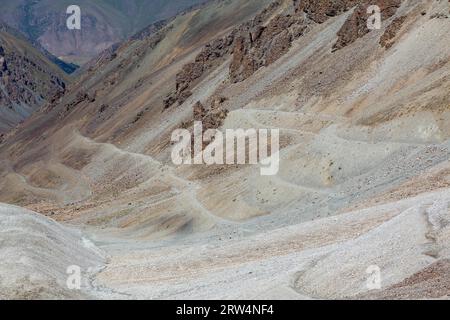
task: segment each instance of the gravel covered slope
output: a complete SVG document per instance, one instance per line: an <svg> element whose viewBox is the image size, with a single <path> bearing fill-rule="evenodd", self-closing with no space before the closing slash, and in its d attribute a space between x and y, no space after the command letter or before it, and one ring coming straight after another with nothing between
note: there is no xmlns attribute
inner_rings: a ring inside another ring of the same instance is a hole
<svg viewBox="0 0 450 320"><path fill-rule="evenodd" d="M0 299L42 299L65 298L87 298L89 287L88 275L97 271L104 261L103 254L90 241L83 237L81 233L70 228L62 226L52 220L30 211L0 203ZM82 291L69 290L66 283L68 277L67 268L73 265L80 266L82 273Z"/></svg>
<svg viewBox="0 0 450 320"><path fill-rule="evenodd" d="M292 0L283 1L242 29L239 24L257 11L260 1L236 0L206 7L176 18L156 37L133 40L119 48L116 54L94 66L73 89L44 113L37 114L0 145L0 201L25 206L61 222L78 226L110 257L105 267L91 279L96 297L141 298L378 298L391 297L444 298L448 296L450 157L450 46L450 25L444 16L448 11L448 2L404 0L378 31L359 32L360 22L350 10L325 19L287 19L295 14L302 18L306 12L295 10ZM221 129L252 128L280 128L280 170L276 176L261 176L258 166L175 166L170 159L172 130L190 125L199 103L207 108L216 104L229 111L217 124ZM372 266L380 268L381 290L368 291L366 272ZM223 49L223 40L233 30L243 31L245 39L235 42L234 50ZM333 46L345 24L358 32L337 48ZM246 38L279 43L280 52L265 52L265 47ZM230 69L233 60L248 62L249 69ZM278 20L291 24L289 35L276 27ZM188 90L177 90L177 103L163 103L177 87ZM296 39L293 26L308 26ZM231 78L232 73L247 70L244 78ZM67 256L53 255L67 264ZM379 44L383 35L389 45Z"/></svg>

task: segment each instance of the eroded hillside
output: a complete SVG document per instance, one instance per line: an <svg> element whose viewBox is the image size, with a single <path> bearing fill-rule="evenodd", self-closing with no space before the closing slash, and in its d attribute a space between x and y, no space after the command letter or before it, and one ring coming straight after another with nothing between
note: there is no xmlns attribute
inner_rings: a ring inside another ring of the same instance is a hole
<svg viewBox="0 0 450 320"><path fill-rule="evenodd" d="M177 0L155 1L127 0L114 1L102 0L98 1L80 0L75 2L46 0L42 1L18 0L14 1L2 0L0 4L1 8L0 19L22 32L31 40L41 45L54 55L66 61L81 65L85 63L113 44L120 42L152 23L170 18L174 15L188 9L193 6L202 4L206 0ZM66 13L70 5L79 5L81 16L81 30L69 30L65 24L70 15Z"/></svg>
<svg viewBox="0 0 450 320"><path fill-rule="evenodd" d="M98 297L193 298L409 298L448 298L448 278L450 202L450 108L450 30L448 1L371 0L381 8L382 29L368 30L365 17L368 1L279 1L218 1L181 15L103 54L66 94L29 119L0 145L0 201L30 208L62 223L69 223L83 229L109 256L109 262L93 281ZM171 134L176 128L189 127L200 118L213 128L280 128L280 172L274 176L260 176L258 166L174 166L171 160ZM379 266L383 279L381 291L369 291L365 284L368 266Z"/></svg>

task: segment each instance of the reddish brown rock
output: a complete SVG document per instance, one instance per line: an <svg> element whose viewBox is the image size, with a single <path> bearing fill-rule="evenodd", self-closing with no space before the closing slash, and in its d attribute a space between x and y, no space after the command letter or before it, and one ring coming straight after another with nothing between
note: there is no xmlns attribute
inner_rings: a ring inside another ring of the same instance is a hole
<svg viewBox="0 0 450 320"><path fill-rule="evenodd" d="M401 4L402 0L366 0L362 1L358 1L359 3L350 17L346 21L337 34L339 38L333 47L333 51L341 49L347 46L370 32L367 26L367 22L370 15L366 12L370 5L379 5L381 12L381 16L382 22L393 16Z"/></svg>
<svg viewBox="0 0 450 320"><path fill-rule="evenodd" d="M281 57L288 51L291 46L292 41L293 37L289 30L284 30L283 32L273 38L270 48L267 51L265 59L265 67L271 64L277 60Z"/></svg>
<svg viewBox="0 0 450 320"><path fill-rule="evenodd" d="M176 94L172 92L164 98L163 103L165 109L169 108L170 107L177 101Z"/></svg>
<svg viewBox="0 0 450 320"><path fill-rule="evenodd" d="M214 97L209 107L207 108L199 101L194 104L193 109L193 117L194 121L201 121L203 126L203 130L205 131L209 129L217 129L222 125L228 114L228 110L223 107L223 104L226 100L226 98L219 96Z"/></svg>
<svg viewBox="0 0 450 320"><path fill-rule="evenodd" d="M192 97L192 92L189 90L182 90L184 91L180 92L177 98L179 104L183 104L191 95Z"/></svg>
<svg viewBox="0 0 450 320"><path fill-rule="evenodd" d="M394 43L393 39L395 38L398 32L406 19L406 16L402 16L395 19L393 21L386 29L383 35L380 39L380 44L381 46L386 48L387 49L391 47Z"/></svg>
<svg viewBox="0 0 450 320"><path fill-rule="evenodd" d="M197 81L205 72L213 67L224 56L232 55L229 72L231 82L235 83L243 81L252 75L263 66L269 66L285 54L290 49L292 42L306 32L310 23L322 23L331 17L338 15L356 6L355 11L344 24L338 34L338 40L332 50L337 50L344 47L369 32L367 28L367 5L376 4L380 6L383 20L394 15L402 0L293 0L292 10L279 14L275 14L281 5L280 1L275 1L252 20L235 29L226 37L212 41L202 50L193 62L186 64L176 77L176 92L171 94L163 101L166 108L176 102L182 103L190 95L190 91Z"/></svg>
<svg viewBox="0 0 450 320"><path fill-rule="evenodd" d="M178 94L187 89L191 83L193 81L201 76L203 72L203 67L202 63L194 62L187 64L183 66L182 70L176 75L176 90Z"/></svg>
<svg viewBox="0 0 450 320"><path fill-rule="evenodd" d="M216 129L221 127L228 114L228 110L224 108L222 104L226 101L226 98L220 96L213 98L211 105L207 108L199 101L196 102L193 107L193 120L202 122L202 129L203 133L210 129ZM203 143L203 150L210 143L205 141ZM191 139L194 144L194 136L192 133ZM186 128L186 123L181 126Z"/></svg>
<svg viewBox="0 0 450 320"><path fill-rule="evenodd" d="M198 101L194 104L193 109L193 115L194 121L202 121L204 116L206 115L206 110L202 103L199 101Z"/></svg>
<svg viewBox="0 0 450 320"><path fill-rule="evenodd" d="M216 39L207 44L197 56L194 61L184 65L181 71L176 76L175 92L170 93L163 101L165 109L176 103L182 104L186 99L192 95L191 89L195 84L197 79L198 79L208 70L219 63L220 59L231 52L234 39L234 35L232 33L224 38Z"/></svg>
<svg viewBox="0 0 450 320"><path fill-rule="evenodd" d="M363 1L359 0L294 0L294 4L296 8L296 13L302 12L306 13L307 17L317 23L322 23L326 21L329 17L333 17L338 15L344 12L349 10L357 4Z"/></svg>
<svg viewBox="0 0 450 320"><path fill-rule="evenodd" d="M230 66L230 77L233 82L238 82L242 81L247 78L254 73L257 68L255 62L253 58L249 53L251 47L249 42L246 38L241 36L236 40L235 45L233 52L233 57Z"/></svg>
<svg viewBox="0 0 450 320"><path fill-rule="evenodd" d="M232 61L230 65L230 80L235 83L246 79L263 66L268 66L277 60L287 52L290 48L293 40L304 34L307 27L303 18L297 15L285 14L279 14L269 21L268 25L261 24L255 25L259 19L255 19L248 31L245 29L241 30L240 35L235 42Z"/></svg>

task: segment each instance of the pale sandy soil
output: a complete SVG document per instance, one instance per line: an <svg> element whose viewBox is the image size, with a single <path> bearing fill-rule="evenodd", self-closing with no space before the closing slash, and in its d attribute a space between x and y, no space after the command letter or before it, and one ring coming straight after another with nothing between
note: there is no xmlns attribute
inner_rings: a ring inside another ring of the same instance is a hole
<svg viewBox="0 0 450 320"><path fill-rule="evenodd" d="M87 276L83 291L68 294L99 298L132 299L189 299L238 298L286 299L361 298L449 298L450 222L450 111L448 107L450 87L450 25L447 19L429 19L432 13L444 10L447 3L432 1L407 1L396 14L409 16L390 50L380 48L378 41L384 30L369 33L350 46L331 54L336 35L349 13L317 25L295 42L289 52L270 66L262 68L244 82L236 84L227 83L229 59L206 75L183 105L167 110L153 109L137 124L130 124L136 111L153 104L183 63L190 61L198 48L177 47L170 51L172 43L201 18L183 17L156 50L146 54L141 62L147 68L135 68L113 89L98 84L115 68L111 64L85 83L98 89L98 100L109 90L120 106L112 118L96 127L90 121L92 113L73 114L36 141L12 144L1 159L0 202L21 204L52 219L34 216L43 227L38 232L24 222L5 222L0 232L18 223L24 232L41 233L43 242L30 242L28 251L19 251L7 262L21 267L20 257L29 256L36 246L43 252L48 251L54 275L46 274L48 283L58 283L55 296L67 297L63 283L65 265L98 261L87 248L78 247L83 236L93 243L105 259L94 273ZM281 133L280 171L276 176L262 177L257 166L173 166L170 159L170 133L192 115L192 105L198 100L206 103L214 93L227 96L226 106L230 112L222 128L279 128ZM17 287L21 282L7 281L9 266L1 269L2 286L11 292L8 297L33 291L36 285ZM20 279L28 274L41 276L47 265L33 262L10 279ZM381 289L370 291L366 284L371 265L380 269ZM149 71L161 57L171 57L181 51L183 57L154 74ZM62 236L60 229L70 227L70 237L61 239L61 246L55 254L48 238ZM128 87L145 74L153 81L144 89L133 91ZM4 255L14 254L14 247L20 244L20 237L0 249ZM28 218L31 213L20 213L20 209L2 206L2 210ZM66 250L68 246L78 248L76 254Z"/></svg>
<svg viewBox="0 0 450 320"><path fill-rule="evenodd" d="M450 230L450 189L443 190L318 220L262 232L245 231L243 235L236 232L241 226L225 228L218 226L207 233L197 234L182 240L140 241L112 239L110 235L86 232L97 247L83 245L83 238L75 232L30 212L24 212L15 207L2 206L2 238L9 240L2 243L2 256L6 258L1 265L4 275L9 267L15 270L2 280L3 294L7 297L80 297L126 299L245 299L366 298L446 298L449 292L447 260L450 256L449 244ZM83 291L65 290L66 267L73 264L93 269L83 275ZM369 291L366 284L368 278L367 267L377 265L381 271L381 289ZM415 279L431 272L440 280L419 281ZM44 282L55 283L44 291L38 289ZM26 233L29 247L20 242ZM102 256L106 256L106 263L102 261Z"/></svg>
<svg viewBox="0 0 450 320"><path fill-rule="evenodd" d="M88 278L99 271L105 263L105 255L89 241L80 231L63 226L50 219L46 218L39 214L17 207L0 204L0 254L2 258L0 262L0 299L45 299L66 298L66 299L91 297ZM83 290L77 291L70 291L67 286L67 268L73 265L79 266L83 271L86 278L83 282Z"/></svg>

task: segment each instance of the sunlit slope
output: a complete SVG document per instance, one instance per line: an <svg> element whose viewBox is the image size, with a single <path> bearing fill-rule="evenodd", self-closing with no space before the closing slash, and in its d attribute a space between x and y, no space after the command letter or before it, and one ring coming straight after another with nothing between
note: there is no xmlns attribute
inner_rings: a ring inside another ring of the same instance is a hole
<svg viewBox="0 0 450 320"><path fill-rule="evenodd" d="M450 185L449 148L449 83L450 62L448 8L446 3L401 0L379 30L349 34L336 50L344 26L354 22L352 6L324 16L308 16L308 10L297 10L292 1L282 1L251 22L252 34L241 23L250 20L266 6L259 1L216 2L180 16L151 35L126 42L110 54L103 55L62 99L27 121L1 144L0 201L26 206L60 221L84 227L113 256L110 265L96 278L100 283L136 297L267 297L271 296L325 298L358 297L368 294L365 286L366 268L375 263L386 270L385 289L380 295L425 295L406 279L420 279L422 270L435 270L439 277L446 269L448 238L448 189ZM274 176L261 176L258 166L174 166L170 157L172 131L193 122L193 105L198 101L208 107L218 98L229 112L219 128L280 128L280 172ZM240 32L253 40L262 29L274 32L261 32L261 45L236 41L230 49L212 51L216 59L203 58L214 41ZM276 28L279 20L298 27L296 37ZM239 274L232 279L240 292L229 286L231 274ZM263 45L267 42L276 44L277 52ZM201 291L207 282L216 290ZM175 265L177 270L152 267ZM349 286L332 281L342 277ZM437 291L429 296L440 298L445 295ZM187 90L178 90L177 84L187 84ZM214 274L206 267L216 262ZM197 275L198 266L209 272ZM171 95L177 100L166 104ZM388 46L380 39L388 38ZM198 71L199 77L189 76Z"/></svg>
<svg viewBox="0 0 450 320"><path fill-rule="evenodd" d="M14 35L4 28L0 28L0 133L4 133L12 128L21 121L25 119L37 109L53 97L63 93L70 82L70 78L42 53L27 42L24 38L19 35Z"/></svg>

